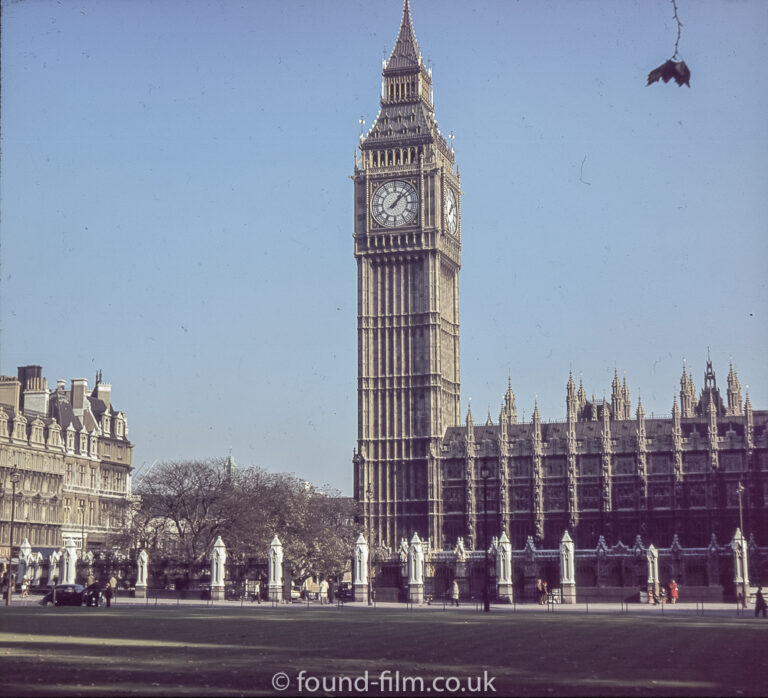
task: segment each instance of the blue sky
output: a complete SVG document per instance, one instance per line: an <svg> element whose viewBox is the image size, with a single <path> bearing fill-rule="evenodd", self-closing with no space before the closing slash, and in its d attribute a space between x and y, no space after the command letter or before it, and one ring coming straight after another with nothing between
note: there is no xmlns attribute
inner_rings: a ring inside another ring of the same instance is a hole
<svg viewBox="0 0 768 698"><path fill-rule="evenodd" d="M351 452L356 443L356 276L352 242L352 171L361 115L370 126L378 110L381 62L391 51L401 20L402 0L261 1L27 0L2 4L2 90L0 372L14 375L18 365L41 364L49 382L104 373L117 407L127 412L136 468L164 459L233 455L238 462L288 472L351 493ZM609 395L614 369L627 378L634 406L639 393L647 414L670 414L684 359L701 388L708 346L722 387L732 360L756 410L768 408L768 118L768 2L677 0L683 27L679 49L692 71L691 88L645 83L648 72L672 56L677 32L670 1L412 0L412 15L422 54L433 68L437 117L444 135L452 131L462 179L463 264L460 278L462 414L471 396L474 418L497 417L508 376L527 420L537 398L543 419L563 420L568 370L599 398Z"/></svg>

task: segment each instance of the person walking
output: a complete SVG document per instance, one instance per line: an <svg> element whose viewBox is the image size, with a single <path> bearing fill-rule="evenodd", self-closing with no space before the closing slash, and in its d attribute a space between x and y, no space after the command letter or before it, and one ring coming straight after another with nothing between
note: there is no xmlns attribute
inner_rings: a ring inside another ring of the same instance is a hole
<svg viewBox="0 0 768 698"><path fill-rule="evenodd" d="M459 603L460 591L458 583L456 579L454 579L452 584L451 591L451 604L459 608Z"/></svg>
<svg viewBox="0 0 768 698"><path fill-rule="evenodd" d="M676 604L679 596L678 586L675 579L672 579L669 585L669 599L672 604Z"/></svg>
<svg viewBox="0 0 768 698"><path fill-rule="evenodd" d="M106 607L111 607L111 603L113 596L113 589L111 583L106 583L104 591L104 595L106 602Z"/></svg>
<svg viewBox="0 0 768 698"><path fill-rule="evenodd" d="M755 617L759 617L760 612L764 618L768 617L767 615L768 607L764 598L762 591L762 586L759 586L757 590L755 602Z"/></svg>
<svg viewBox="0 0 768 698"><path fill-rule="evenodd" d="M544 603L543 596L544 591L541 579L537 579L535 589L535 597L538 605L542 605Z"/></svg>
<svg viewBox="0 0 768 698"><path fill-rule="evenodd" d="M329 585L327 580L323 579L320 584L319 589L319 593L320 601L321 605L328 603L328 595Z"/></svg>

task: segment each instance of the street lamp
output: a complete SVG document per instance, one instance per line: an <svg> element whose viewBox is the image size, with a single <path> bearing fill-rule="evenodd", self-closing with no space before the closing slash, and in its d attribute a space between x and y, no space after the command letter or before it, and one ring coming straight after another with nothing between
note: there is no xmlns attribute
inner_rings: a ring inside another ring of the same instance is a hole
<svg viewBox="0 0 768 698"><path fill-rule="evenodd" d="M84 529L85 511L86 509L84 500L80 500L79 507L81 514L81 556L84 560L86 549L86 545L85 540Z"/></svg>
<svg viewBox="0 0 768 698"><path fill-rule="evenodd" d="M745 540L745 532L743 526L743 515L742 500L745 489L742 482L739 480L736 490L739 501L739 528L741 533L742 541ZM743 608L747 608L747 575L748 573L746 561L746 555L744 558L745 563L742 572L742 604ZM740 546L743 543L739 543Z"/></svg>
<svg viewBox="0 0 768 698"><path fill-rule="evenodd" d="M483 463L480 468L480 476L483 482L484 521L484 585L483 594L484 612L490 612L490 607L488 589L489 581L488 564L489 566L488 549L489 545L488 538L488 518L487 495L487 482L490 475L490 469L488 465Z"/></svg>
<svg viewBox="0 0 768 698"><path fill-rule="evenodd" d="M18 466L14 465L10 476L10 480L12 484L12 504L11 511L10 534L9 568L8 575L8 592L6 598L6 606L11 606L12 595L15 585L15 581L13 573L13 557L14 537L15 515L15 505L16 489L21 477L18 471Z"/></svg>
<svg viewBox="0 0 768 698"><path fill-rule="evenodd" d="M366 519L366 529L368 542L367 571L367 581L368 589L367 600L369 606L373 605L372 594L371 567L371 562L370 560L372 551L371 526L371 513L372 491L369 483L366 492L366 497L368 505L368 509Z"/></svg>

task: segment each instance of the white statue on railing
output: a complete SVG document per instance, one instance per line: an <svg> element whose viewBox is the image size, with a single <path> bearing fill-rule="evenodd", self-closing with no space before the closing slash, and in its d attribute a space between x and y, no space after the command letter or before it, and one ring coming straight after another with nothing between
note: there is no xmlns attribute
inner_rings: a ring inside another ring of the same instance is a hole
<svg viewBox="0 0 768 698"><path fill-rule="evenodd" d="M409 597L411 602L419 604L424 602L424 556L423 545L421 540L417 533L414 533L408 549L408 569Z"/></svg>
<svg viewBox="0 0 768 698"><path fill-rule="evenodd" d="M225 545L220 535L218 536L213 547L211 561L211 599L223 598L227 554Z"/></svg>
<svg viewBox="0 0 768 698"><path fill-rule="evenodd" d="M560 595L562 603L567 604L576 603L575 565L575 544L566 529L561 539L560 548L560 584L561 586Z"/></svg>
<svg viewBox="0 0 768 698"><path fill-rule="evenodd" d="M73 539L69 537L65 540L64 549L64 553L62 557L62 567L61 584L76 584L77 547Z"/></svg>
<svg viewBox="0 0 768 698"><path fill-rule="evenodd" d="M561 584L568 584L575 583L575 569L574 560L575 546L567 530L566 529L561 540L560 551L561 575Z"/></svg>
<svg viewBox="0 0 768 698"><path fill-rule="evenodd" d="M17 570L17 582L20 583L28 576L28 569L32 556L32 549L27 538L25 538L21 546L20 545Z"/></svg>
<svg viewBox="0 0 768 698"><path fill-rule="evenodd" d="M361 532L356 542L353 553L353 559L354 563L353 568L354 575L353 586L354 600L366 603L369 601L369 592L368 588L369 582L368 568L369 562L369 545Z"/></svg>
<svg viewBox="0 0 768 698"><path fill-rule="evenodd" d="M408 570L409 576L409 584L414 584L423 585L424 561L423 546L422 542L417 533L414 533L410 543L409 552L409 566Z"/></svg>
<svg viewBox="0 0 768 698"><path fill-rule="evenodd" d="M511 544L507 536L506 532L502 532L501 537L495 540L497 585L508 584L512 584L512 555Z"/></svg>
<svg viewBox="0 0 768 698"><path fill-rule="evenodd" d="M354 583L357 585L367 585L368 581L368 563L369 551L367 541L361 532L356 542L354 549Z"/></svg>
<svg viewBox="0 0 768 698"><path fill-rule="evenodd" d="M148 554L146 550L142 549L137 558L137 565L138 569L136 587L147 587L148 567Z"/></svg>
<svg viewBox="0 0 768 698"><path fill-rule="evenodd" d="M732 541L731 545L734 556L734 577L733 579L737 598L741 598L742 606L746 607L749 601L748 549L747 540L745 539L741 530L737 528Z"/></svg>
<svg viewBox="0 0 768 698"><path fill-rule="evenodd" d="M279 601L282 597L282 591L283 575L282 571L283 563L283 546L276 534L271 542L268 560L269 564L268 575L269 576L268 587L269 597L271 601Z"/></svg>

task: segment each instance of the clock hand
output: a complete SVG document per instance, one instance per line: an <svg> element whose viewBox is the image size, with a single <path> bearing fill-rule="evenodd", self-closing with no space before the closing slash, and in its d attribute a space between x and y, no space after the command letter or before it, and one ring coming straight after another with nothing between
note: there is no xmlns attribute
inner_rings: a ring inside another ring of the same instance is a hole
<svg viewBox="0 0 768 698"><path fill-rule="evenodd" d="M393 209L403 197L403 196L402 192L396 199L389 207L389 209Z"/></svg>

